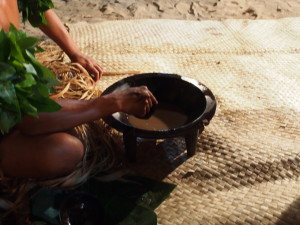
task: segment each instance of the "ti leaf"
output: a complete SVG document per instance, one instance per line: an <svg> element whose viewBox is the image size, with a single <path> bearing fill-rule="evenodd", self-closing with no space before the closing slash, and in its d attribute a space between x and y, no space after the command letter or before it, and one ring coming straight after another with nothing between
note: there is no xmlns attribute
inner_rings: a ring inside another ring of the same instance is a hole
<svg viewBox="0 0 300 225"><path fill-rule="evenodd" d="M58 85L59 83L56 79L52 72L47 68L43 66L37 61L35 57L30 51L26 50L25 53L28 58L28 59L32 64L35 68L38 74L42 74L44 76L40 76L40 79L42 79L48 82L48 87L51 87L55 85Z"/></svg>
<svg viewBox="0 0 300 225"><path fill-rule="evenodd" d="M23 63L23 65L25 68L27 73L30 73L34 75L37 75L37 73L33 65L32 65L28 63Z"/></svg>
<svg viewBox="0 0 300 225"><path fill-rule="evenodd" d="M24 115L29 115L37 117L39 112L51 112L59 110L60 106L54 101L49 98L49 94L53 91L53 86L59 83L51 71L39 63L36 59L34 54L42 49L36 46L37 38L28 37L26 33L18 30L11 24L9 32L6 33L2 31L0 33L0 47L4 49L0 51L0 86L1 90L0 95L0 108L2 117L1 118L0 128L1 132L7 132L18 122L20 122ZM39 0L43 2L46 0Z"/></svg>
<svg viewBox="0 0 300 225"><path fill-rule="evenodd" d="M15 68L12 66L6 63L2 62L0 62L0 82L5 82L3 81L11 80L13 79L16 72Z"/></svg>
<svg viewBox="0 0 300 225"><path fill-rule="evenodd" d="M1 82L0 85L1 92L0 93L0 98L2 103L5 104L6 102L6 108L11 110L15 108L16 110L14 111L20 111L18 110L19 106L18 101L14 86L12 82L8 81L4 82Z"/></svg>
<svg viewBox="0 0 300 225"><path fill-rule="evenodd" d="M8 57L11 57L19 61L25 61L25 59L24 58L21 50L20 47L17 42L17 36L15 34L15 27L14 29L12 25L11 28L11 29L9 33L8 32L8 36L10 40L10 45L11 49L10 52L10 56Z"/></svg>
<svg viewBox="0 0 300 225"><path fill-rule="evenodd" d="M37 43L39 39L32 37L26 37L22 39L20 39L19 44L19 46L23 49L27 49L34 48L36 43Z"/></svg>
<svg viewBox="0 0 300 225"><path fill-rule="evenodd" d="M31 103L28 99L25 98L21 95L19 95L18 98L20 103L20 107L22 111L23 114L29 115L35 117L39 116L38 115L38 111L37 108L33 105Z"/></svg>
<svg viewBox="0 0 300 225"><path fill-rule="evenodd" d="M0 30L0 50L1 48L0 55L0 62L2 61L6 61L8 58L10 51L10 44L9 40L6 35L4 31L5 30Z"/></svg>
<svg viewBox="0 0 300 225"><path fill-rule="evenodd" d="M25 73L24 76L25 79L20 82L17 85L16 83L16 87L20 90L22 88L27 88L31 87L36 84L36 80L34 79L33 75L29 73Z"/></svg>
<svg viewBox="0 0 300 225"><path fill-rule="evenodd" d="M40 112L52 112L57 111L62 108L61 107L58 103L53 100L49 98L45 98L43 99L39 99L43 101L37 101L37 100L33 102L35 106L38 110Z"/></svg>
<svg viewBox="0 0 300 225"><path fill-rule="evenodd" d="M11 59L9 63L10 63L10 65L14 67L16 71L20 71L24 70L24 66L23 63L22 63L19 61L15 59Z"/></svg>
<svg viewBox="0 0 300 225"><path fill-rule="evenodd" d="M32 26L37 27L41 25L43 22L43 24L47 24L44 14L44 12L51 8L54 8L54 3L50 0L18 0L18 5L19 11L20 13L21 11L23 23L24 22L28 20L31 24Z"/></svg>
<svg viewBox="0 0 300 225"><path fill-rule="evenodd" d="M1 109L0 110L0 130L2 134L7 133L11 127L16 126L14 125L20 121L20 115L15 113L16 112L5 111Z"/></svg>

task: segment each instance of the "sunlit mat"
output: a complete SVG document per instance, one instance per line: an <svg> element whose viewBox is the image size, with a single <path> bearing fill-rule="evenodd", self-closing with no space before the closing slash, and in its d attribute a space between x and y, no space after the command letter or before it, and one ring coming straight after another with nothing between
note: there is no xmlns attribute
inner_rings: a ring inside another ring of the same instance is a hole
<svg viewBox="0 0 300 225"><path fill-rule="evenodd" d="M94 24L81 23L69 25L71 34L84 52L98 60L108 73L124 75L104 76L99 85L104 89L118 80L127 76L131 73L156 72L175 73L196 79L210 88L217 98L218 105L216 115L198 139L197 152L192 158L186 159L184 142L180 138L156 142L149 140L140 142L138 153L138 163L132 166L142 174L151 178L162 179L177 186L168 199L157 208L158 224L167 225L242 224L300 224L300 18L288 18L277 20L256 20L194 21L162 20L144 20L110 21Z"/></svg>

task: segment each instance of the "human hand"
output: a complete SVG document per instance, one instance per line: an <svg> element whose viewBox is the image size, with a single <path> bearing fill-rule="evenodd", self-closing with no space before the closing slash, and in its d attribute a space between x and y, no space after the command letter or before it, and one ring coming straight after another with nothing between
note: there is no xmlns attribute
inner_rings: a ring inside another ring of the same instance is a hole
<svg viewBox="0 0 300 225"><path fill-rule="evenodd" d="M98 81L101 77L103 73L103 69L99 64L97 61L90 57L81 53L78 54L70 57L70 58L72 62L78 63L86 70L95 81ZM81 69L80 67L79 69ZM83 70L82 72L84 72Z"/></svg>
<svg viewBox="0 0 300 225"><path fill-rule="evenodd" d="M141 86L139 87L135 87L129 88L123 91L113 93L118 105L119 111L137 116L142 117L146 115L149 112L153 105L158 104L158 101L146 86Z"/></svg>

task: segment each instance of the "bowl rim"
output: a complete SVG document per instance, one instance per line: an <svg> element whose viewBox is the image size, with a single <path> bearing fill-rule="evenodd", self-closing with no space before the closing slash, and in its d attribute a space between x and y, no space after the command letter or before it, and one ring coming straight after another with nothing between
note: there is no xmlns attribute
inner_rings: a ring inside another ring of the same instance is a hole
<svg viewBox="0 0 300 225"><path fill-rule="evenodd" d="M129 132L135 136L144 138L173 137L186 133L191 130L203 127L208 124L213 117L215 113L217 105L216 99L212 92L204 84L193 78L188 77L173 73L154 73L144 73L132 75L124 78L114 83L108 87L102 92L101 96L111 93L115 91L116 87L120 87L121 85L138 78L142 79L155 76L163 76L182 80L189 83L193 85L201 91L206 101L206 106L204 110L201 115L197 116L197 118L181 126L174 128L166 130L146 130L137 128L130 125L115 118L114 114L121 112L117 112L111 115L107 116L103 118L104 122L113 128L121 132Z"/></svg>

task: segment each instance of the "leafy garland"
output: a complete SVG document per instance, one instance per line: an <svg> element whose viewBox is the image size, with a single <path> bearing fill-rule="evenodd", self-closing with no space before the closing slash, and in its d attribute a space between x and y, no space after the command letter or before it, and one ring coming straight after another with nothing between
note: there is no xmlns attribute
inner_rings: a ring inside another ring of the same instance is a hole
<svg viewBox="0 0 300 225"><path fill-rule="evenodd" d="M0 133L6 133L19 122L22 121L24 115L29 115L34 117L38 117L38 112L51 112L59 110L60 106L54 101L49 98L49 94L54 90L53 86L59 84L52 72L37 61L34 54L43 50L36 45L36 44L39 39L27 36L26 33L18 30L12 25L11 26L9 32L5 33L2 29L0 32L0 87Z"/></svg>
<svg viewBox="0 0 300 225"><path fill-rule="evenodd" d="M50 0L18 0L18 6L19 10L22 14L23 22L27 21L28 20L32 26L37 27L42 23L47 25L47 22L44 15L44 12L51 8L54 8L54 3Z"/></svg>

